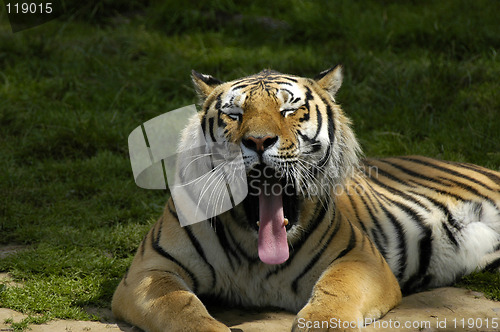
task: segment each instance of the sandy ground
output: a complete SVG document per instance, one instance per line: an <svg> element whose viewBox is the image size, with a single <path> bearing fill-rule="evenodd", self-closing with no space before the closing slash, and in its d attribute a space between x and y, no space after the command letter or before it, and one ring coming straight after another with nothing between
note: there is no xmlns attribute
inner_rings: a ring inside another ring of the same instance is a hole
<svg viewBox="0 0 500 332"><path fill-rule="evenodd" d="M389 312L386 316L370 325L362 328L362 332L385 331L440 331L500 331L500 302L488 300L480 293L458 288L441 288L420 293L405 297L400 305ZM233 332L251 332L270 331L275 332L290 331L295 315L287 312L268 310L247 310L213 307L208 310L218 319L230 327ZM140 332L141 330L123 322L115 321L110 310L95 308L84 308L89 312L101 318L101 322L87 321L57 320L41 325L30 325L31 332L116 332L120 331L129 332ZM9 309L0 308L0 332L14 331L6 320L18 322L27 316ZM24 249L22 246L1 246L0 251L0 258ZM11 279L7 273L0 273L0 284L22 287ZM333 321L323 322L303 322L303 324L325 324L332 327L339 322Z"/></svg>
<svg viewBox="0 0 500 332"><path fill-rule="evenodd" d="M500 302L489 301L480 293L457 288L442 288L416 294L404 298L402 303L380 320L361 330L367 332L380 331L500 331ZM212 315L232 328L233 332L289 331L294 318L294 314L277 311L263 311L216 308L211 308ZM102 319L100 322L61 320L53 321L47 324L30 326L32 332L56 332L60 331L83 332L116 332L120 331L133 332L142 331L123 322L115 322L109 310L93 309ZM10 318L15 322L19 321L25 316L9 309L0 309L0 331L12 331L9 324L3 323ZM326 322L331 325L336 322Z"/></svg>

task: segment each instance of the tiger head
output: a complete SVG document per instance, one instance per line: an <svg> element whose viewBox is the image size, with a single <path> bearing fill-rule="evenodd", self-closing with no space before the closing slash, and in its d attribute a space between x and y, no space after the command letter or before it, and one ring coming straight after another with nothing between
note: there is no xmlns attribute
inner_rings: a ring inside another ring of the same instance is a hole
<svg viewBox="0 0 500 332"><path fill-rule="evenodd" d="M286 232L297 223L301 201L314 199L329 200L334 186L341 185L357 165L359 146L350 127L350 121L335 102L335 95L342 82L341 66L321 72L314 80L266 70L254 75L223 83L209 75L192 72L192 79L201 100L200 118L206 141L220 144L228 142L238 145L241 149L249 186L249 194L244 203L247 209L255 212L249 223L259 231L259 255L263 261L273 264L283 259L286 243ZM273 242L268 249L264 243Z"/></svg>

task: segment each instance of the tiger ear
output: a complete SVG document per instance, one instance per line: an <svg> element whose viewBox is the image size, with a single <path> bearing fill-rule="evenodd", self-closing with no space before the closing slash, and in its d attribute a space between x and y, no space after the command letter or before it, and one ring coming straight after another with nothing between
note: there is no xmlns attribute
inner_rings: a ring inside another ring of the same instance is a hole
<svg viewBox="0 0 500 332"><path fill-rule="evenodd" d="M342 65L337 65L337 66L329 69L322 72L314 78L317 83L324 89L328 91L333 98L341 86L343 78L342 69Z"/></svg>
<svg viewBox="0 0 500 332"><path fill-rule="evenodd" d="M206 99L215 88L223 82L209 75L199 73L192 69L192 80L195 88L198 94L202 100Z"/></svg>

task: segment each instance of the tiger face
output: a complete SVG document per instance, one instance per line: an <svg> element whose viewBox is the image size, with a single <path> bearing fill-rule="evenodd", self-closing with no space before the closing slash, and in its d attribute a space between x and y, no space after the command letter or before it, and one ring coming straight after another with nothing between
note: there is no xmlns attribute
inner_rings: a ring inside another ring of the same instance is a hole
<svg viewBox="0 0 500 332"><path fill-rule="evenodd" d="M304 201L317 199L327 201L333 188L343 184L345 178L357 165L358 144L350 127L350 122L336 103L334 97L341 84L342 78L341 68L337 67L323 72L314 80L266 70L254 75L229 82L223 83L210 76L193 72L193 81L202 100L201 123L206 141L215 144L233 143L240 147L249 184L249 194L244 203L248 215L252 216L249 225L259 233L259 256L264 263L277 264L284 262L288 257L287 232L293 231L299 219L299 207Z"/></svg>

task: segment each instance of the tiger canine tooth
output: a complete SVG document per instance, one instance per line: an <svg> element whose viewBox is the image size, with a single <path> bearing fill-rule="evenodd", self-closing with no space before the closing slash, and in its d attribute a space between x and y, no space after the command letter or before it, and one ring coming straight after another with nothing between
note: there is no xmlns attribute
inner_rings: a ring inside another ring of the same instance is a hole
<svg viewBox="0 0 500 332"><path fill-rule="evenodd" d="M289 220L286 218L284 218L284 226L287 226L289 224Z"/></svg>
<svg viewBox="0 0 500 332"><path fill-rule="evenodd" d="M257 221L256 223L259 228L260 226L260 221Z"/></svg>

